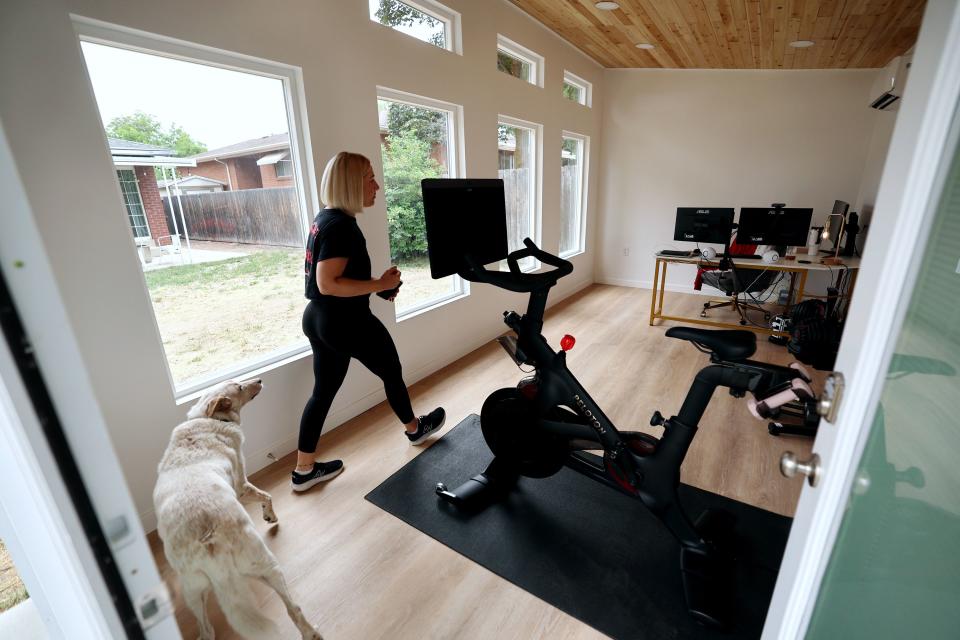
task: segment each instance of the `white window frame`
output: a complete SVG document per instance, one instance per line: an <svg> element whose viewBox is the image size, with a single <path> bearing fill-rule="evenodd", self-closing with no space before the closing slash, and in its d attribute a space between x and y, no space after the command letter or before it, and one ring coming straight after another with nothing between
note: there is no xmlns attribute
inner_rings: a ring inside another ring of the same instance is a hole
<svg viewBox="0 0 960 640"><path fill-rule="evenodd" d="M498 114L498 125L504 125L532 130L535 136L534 147L535 167L531 198L533 205L532 238L535 243L540 244L542 232L542 190L543 156L543 125L505 115ZM522 269L523 272L537 271L541 265L539 261L534 259L534 266L528 269Z"/></svg>
<svg viewBox="0 0 960 640"><path fill-rule="evenodd" d="M458 178L466 175L466 170L463 137L464 125L463 106L432 98L377 85L377 99L405 104L416 107L447 112L449 116L447 122L448 157L447 162L449 178ZM414 306L396 314L396 322L401 322L469 295L470 291L469 283L458 275L454 275L454 291L448 294Z"/></svg>
<svg viewBox="0 0 960 640"><path fill-rule="evenodd" d="M284 179L293 177L293 165L292 160L287 158L278 160L274 166L275 170L275 174L278 179ZM288 169L286 173L281 174L280 170L279 170L281 166L288 167Z"/></svg>
<svg viewBox="0 0 960 640"><path fill-rule="evenodd" d="M544 85L544 72L545 62L544 57L512 40L498 33L497 38L497 52L501 52L527 63L531 65L531 70L530 77L521 79L542 89Z"/></svg>
<svg viewBox="0 0 960 640"><path fill-rule="evenodd" d="M142 194L139 187L139 180L134 166L116 166L115 169L117 174L118 182L121 183L121 195L124 196L124 206L136 240L150 240L152 236L143 201ZM123 180L119 174L123 171L130 171L133 175L133 182L136 188L141 213L147 233L143 236L137 235L136 228L131 217L130 210L122 186L122 182L132 182Z"/></svg>
<svg viewBox="0 0 960 640"><path fill-rule="evenodd" d="M583 99L580 101L571 101L584 106L588 108L592 108L592 83L564 69L564 75L563 82L580 88L582 92L581 95Z"/></svg>
<svg viewBox="0 0 960 640"><path fill-rule="evenodd" d="M301 210L301 230L304 247L312 218L309 213L321 209L316 181L307 120L303 75L300 67L172 38L71 14L75 32L80 40L108 46L280 80L283 86L290 139L290 158L293 162L293 174L299 178L298 200ZM249 360L235 363L229 367L209 374L187 385L177 387L166 356L163 362L178 405L188 402L204 389L228 379L266 370L283 364L310 351L309 343L303 342L270 352ZM162 337L154 313L153 318L157 339L162 345ZM144 279L144 295L149 295Z"/></svg>
<svg viewBox="0 0 960 640"><path fill-rule="evenodd" d="M581 181L579 211L579 241L576 248L558 254L561 258L566 258L586 252L586 244L587 214L590 148L590 137L586 135L564 130L562 132L561 141L565 138L576 139L580 141L582 146L582 156L580 165L580 177Z"/></svg>
<svg viewBox="0 0 960 640"><path fill-rule="evenodd" d="M401 2L439 21L444 24L444 47L436 47L442 50L446 50L462 56L462 21L460 13L434 0L398 0ZM370 17L372 22L381 26L404 34L417 40L419 39L391 26L379 22L372 13Z"/></svg>

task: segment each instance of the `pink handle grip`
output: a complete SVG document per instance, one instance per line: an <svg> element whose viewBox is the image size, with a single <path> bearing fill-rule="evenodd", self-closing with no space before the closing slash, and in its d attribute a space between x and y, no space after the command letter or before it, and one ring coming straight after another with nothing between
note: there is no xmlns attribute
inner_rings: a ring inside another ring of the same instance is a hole
<svg viewBox="0 0 960 640"><path fill-rule="evenodd" d="M764 420L770 417L774 411L781 406L790 402L812 399L814 396L812 390L805 381L798 379L791 380L791 387L761 400L751 399L748 402L748 409L753 416L760 420Z"/></svg>
<svg viewBox="0 0 960 640"><path fill-rule="evenodd" d="M793 362L788 366L798 371L802 377L804 381L808 383L812 382L812 378L808 372L801 364L797 362Z"/></svg>

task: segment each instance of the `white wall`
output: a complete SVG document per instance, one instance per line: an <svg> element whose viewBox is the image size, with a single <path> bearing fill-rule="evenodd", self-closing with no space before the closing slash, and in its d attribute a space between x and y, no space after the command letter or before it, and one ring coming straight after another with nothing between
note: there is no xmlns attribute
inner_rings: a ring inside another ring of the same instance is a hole
<svg viewBox="0 0 960 640"><path fill-rule="evenodd" d="M874 128L875 112L866 105L877 70L754 71L748 70L609 70L604 73L603 148L601 153L600 218L596 263L598 281L649 288L653 280L654 251L669 247L689 249L694 245L672 241L677 206L767 206L775 201L814 209L814 222L822 224L836 199L856 202ZM679 290L691 290L694 267L670 267L667 286Z"/></svg>
<svg viewBox="0 0 960 640"><path fill-rule="evenodd" d="M871 137L859 193L855 203L851 202L851 210L860 213L859 225L869 225L876 202L882 172L889 148L898 111L878 111L873 109L874 128ZM858 238L857 246L862 248L862 242Z"/></svg>
<svg viewBox="0 0 960 640"><path fill-rule="evenodd" d="M456 0L446 2L463 16L463 57L448 53L369 21L367 3L335 0L281 3L171 0L154 4L116 0L10 0L0 8L0 116L75 333L133 496L148 531L155 526L150 497L157 463L173 427L182 420L187 407L177 406L169 383L160 342L77 39L72 32L69 13L302 67L313 160L320 169L335 152L347 148L369 156L381 174L375 86L380 85L464 105L467 176L496 177L497 148L494 134L498 112L544 124L543 219L542 247L556 252L559 241L559 165L561 129L590 135L593 158L598 158L603 77L597 65L504 0L484 3ZM502 332L500 310L523 305L523 297L476 285L468 298L397 324L389 307L375 299L372 305L396 339L409 384L461 356ZM302 358L263 374L266 390L244 415L250 471L267 464L266 451L282 455L295 449L298 420L313 381L308 359ZM495 71L495 50L497 32L545 56L546 89L534 87ZM338 397L327 425L340 423L384 399L379 380L355 365ZM588 253L572 258L577 270L556 289L555 301L592 282L597 180L589 185ZM385 207L380 202L360 220L375 268L386 268L389 260ZM593 110L560 98L564 68L594 83Z"/></svg>

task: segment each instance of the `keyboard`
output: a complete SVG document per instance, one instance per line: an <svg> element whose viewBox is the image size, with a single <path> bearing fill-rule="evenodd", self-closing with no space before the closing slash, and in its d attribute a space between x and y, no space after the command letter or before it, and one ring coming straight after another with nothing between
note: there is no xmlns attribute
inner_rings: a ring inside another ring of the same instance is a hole
<svg viewBox="0 0 960 640"><path fill-rule="evenodd" d="M664 256L677 257L693 257L699 254L698 252L692 251L670 250L662 250L658 252L658 255Z"/></svg>
<svg viewBox="0 0 960 640"><path fill-rule="evenodd" d="M762 255L750 254L752 255L739 255L729 256L734 260L739 260L743 259L750 260L762 260Z"/></svg>

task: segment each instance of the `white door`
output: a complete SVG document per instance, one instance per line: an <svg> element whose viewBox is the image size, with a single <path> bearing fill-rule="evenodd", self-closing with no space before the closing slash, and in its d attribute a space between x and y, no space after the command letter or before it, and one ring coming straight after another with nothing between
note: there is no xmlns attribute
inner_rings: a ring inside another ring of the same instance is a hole
<svg viewBox="0 0 960 640"><path fill-rule="evenodd" d="M764 639L804 637L836 537L857 465L873 420L889 363L927 241L928 232L957 141L954 120L960 98L960 5L947 0L936 0L928 3L901 107L886 161L876 206L847 323L835 368L845 376L845 389L834 424L823 421L812 450L820 457L820 480L816 487L804 485L764 630Z"/></svg>
<svg viewBox="0 0 960 640"><path fill-rule="evenodd" d="M11 550L16 566L25 568L24 577L50 638L117 638L171 640L180 638L167 593L153 559L92 388L47 258L3 126L0 122L0 193L4 193L4 229L0 236L0 510L0 534L16 542ZM0 638L10 633L0 625Z"/></svg>

